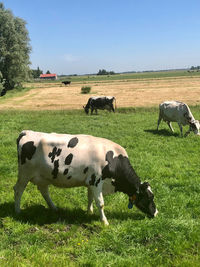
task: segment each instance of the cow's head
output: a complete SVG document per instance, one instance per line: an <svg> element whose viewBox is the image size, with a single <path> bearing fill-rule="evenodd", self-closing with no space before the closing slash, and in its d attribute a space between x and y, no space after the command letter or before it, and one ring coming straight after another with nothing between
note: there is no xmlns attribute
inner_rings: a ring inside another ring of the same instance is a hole
<svg viewBox="0 0 200 267"><path fill-rule="evenodd" d="M88 108L85 106L83 106L83 110L84 109L86 114L90 113L89 112L89 108Z"/></svg>
<svg viewBox="0 0 200 267"><path fill-rule="evenodd" d="M156 208L156 206L153 199L154 199L154 196L151 190L149 183L145 182L141 184L140 185L139 190L140 191L133 195L134 196L129 197L129 208L131 208L135 203L135 206L143 212L149 217L152 218L156 216L158 212Z"/></svg>
<svg viewBox="0 0 200 267"><path fill-rule="evenodd" d="M200 129L200 121L196 120L191 121L189 122L190 126L190 129L189 130L194 132L195 133L193 134L200 135L199 131Z"/></svg>

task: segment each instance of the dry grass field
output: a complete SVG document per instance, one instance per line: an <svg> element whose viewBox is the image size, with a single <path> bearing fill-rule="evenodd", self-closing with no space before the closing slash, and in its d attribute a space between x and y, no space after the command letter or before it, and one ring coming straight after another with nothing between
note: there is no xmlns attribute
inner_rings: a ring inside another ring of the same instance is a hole
<svg viewBox="0 0 200 267"><path fill-rule="evenodd" d="M95 95L111 95L116 97L117 101L117 107L138 107L143 106L147 107L154 106L165 100L177 100L185 102L190 105L200 104L200 77L196 76L197 77L172 77L158 78L136 79L125 79L117 80L99 81L77 82L72 82L70 86L63 86L60 81L53 83L32 83L26 84L26 87L33 87L33 88L21 96L14 97L6 99L0 102L0 110L12 109L21 110L49 110L82 109L82 106L86 104L89 97ZM91 93L85 95L80 93L81 91L81 87L88 85L92 87Z"/></svg>

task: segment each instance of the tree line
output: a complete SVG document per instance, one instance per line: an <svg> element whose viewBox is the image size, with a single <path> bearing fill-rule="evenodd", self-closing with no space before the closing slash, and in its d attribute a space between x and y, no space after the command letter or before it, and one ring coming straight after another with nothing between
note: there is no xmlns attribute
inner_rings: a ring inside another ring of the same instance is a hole
<svg viewBox="0 0 200 267"><path fill-rule="evenodd" d="M190 70L195 70L199 71L200 70L200 66L191 66Z"/></svg>
<svg viewBox="0 0 200 267"><path fill-rule="evenodd" d="M33 78L35 79L39 78L42 73L43 75L43 71L38 67L37 69L32 69L31 72ZM51 73L48 69L46 73L46 74L50 74Z"/></svg>
<svg viewBox="0 0 200 267"><path fill-rule="evenodd" d="M98 75L113 75L116 73L113 71L107 71L104 69L100 69L97 74Z"/></svg>

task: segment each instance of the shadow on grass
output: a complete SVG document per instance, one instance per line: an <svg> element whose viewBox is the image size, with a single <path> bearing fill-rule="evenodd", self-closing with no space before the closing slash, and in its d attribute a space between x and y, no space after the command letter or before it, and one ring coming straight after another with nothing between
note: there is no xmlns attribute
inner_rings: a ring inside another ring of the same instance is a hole
<svg viewBox="0 0 200 267"><path fill-rule="evenodd" d="M28 223L33 225L36 224L42 226L46 224L52 224L58 222L62 222L66 224L71 224L78 225L90 223L93 221L98 221L100 220L98 211L96 210L94 214L88 216L87 212L79 208L67 209L58 208L58 211L53 211L41 205L33 205L29 207L22 209L19 215L15 213L14 208L14 202L6 202L0 205L0 219L6 217L11 217L15 220L24 223ZM138 220L143 220L145 216L137 211L133 211L133 213L127 212L120 212L116 211L108 212L105 211L108 221L112 219L127 220L127 219Z"/></svg>
<svg viewBox="0 0 200 267"><path fill-rule="evenodd" d="M146 131L144 132L155 134L153 135L166 136L174 136L176 137L180 135L178 133L174 133L168 130L164 129L160 130L152 129L143 130Z"/></svg>
<svg viewBox="0 0 200 267"><path fill-rule="evenodd" d="M131 219L135 221L139 220L143 220L145 217L145 215L138 211L139 210L133 209L131 213L129 210L126 212L123 211L123 212L116 211L108 212L105 211L105 213L107 217L108 221L110 220L108 219L116 219L124 221L123 220Z"/></svg>

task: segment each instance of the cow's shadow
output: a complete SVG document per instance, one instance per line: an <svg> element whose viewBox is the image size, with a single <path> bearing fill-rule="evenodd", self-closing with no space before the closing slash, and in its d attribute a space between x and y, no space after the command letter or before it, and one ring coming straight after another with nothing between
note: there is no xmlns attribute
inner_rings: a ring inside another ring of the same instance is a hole
<svg viewBox="0 0 200 267"><path fill-rule="evenodd" d="M58 222L62 222L65 224L71 224L78 225L90 223L94 221L99 221L99 213L96 209L93 215L88 215L86 211L80 208L76 208L72 209L65 208L63 209L59 207L57 211L53 211L41 205L33 205L29 207L25 208L21 210L20 214L16 214L14 208L14 202L6 202L1 204L0 205L0 223L2 218L8 217L12 217L13 219L22 223L27 223L31 225L40 225L40 226L57 223ZM125 212L120 212L112 210L113 211L106 211L105 209L105 213L108 219L108 221L114 219L125 220L129 219L136 220L143 220L146 216L135 209L131 214L129 211Z"/></svg>
<svg viewBox="0 0 200 267"><path fill-rule="evenodd" d="M170 130L164 129L159 130L155 129L147 129L145 130L144 131L144 132L151 133L155 135L164 136L172 136L176 137L180 135L177 133L171 132Z"/></svg>

